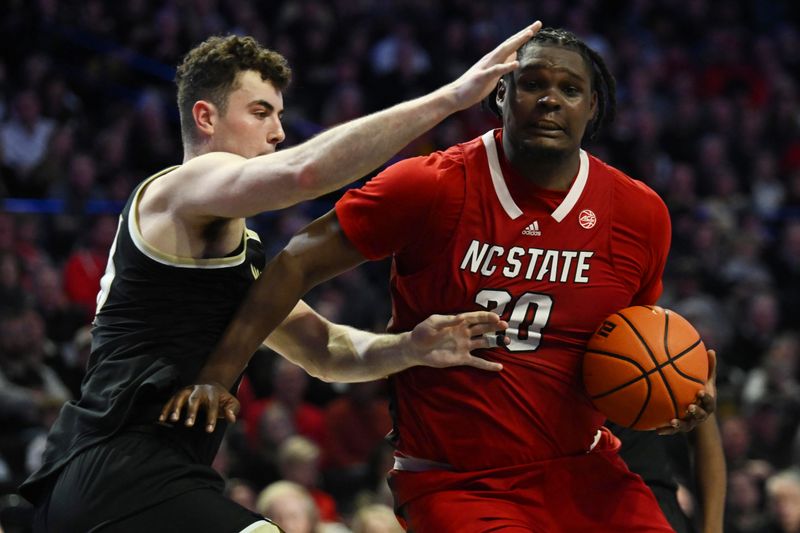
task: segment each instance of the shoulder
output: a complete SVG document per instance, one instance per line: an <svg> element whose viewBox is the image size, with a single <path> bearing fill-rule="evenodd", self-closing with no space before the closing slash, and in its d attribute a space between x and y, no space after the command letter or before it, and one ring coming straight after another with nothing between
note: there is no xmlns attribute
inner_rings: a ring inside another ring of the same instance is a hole
<svg viewBox="0 0 800 533"><path fill-rule="evenodd" d="M655 191L642 181L635 179L618 169L592 156L593 171L603 174L613 188L613 206L615 219L619 222L624 222L628 225L635 228L642 228L649 227L655 224L669 224L669 214L665 203Z"/></svg>
<svg viewBox="0 0 800 533"><path fill-rule="evenodd" d="M425 156L410 157L393 164L380 173L379 176L402 174L407 180L434 180L438 181L464 175L464 152L461 144L442 151L438 151Z"/></svg>

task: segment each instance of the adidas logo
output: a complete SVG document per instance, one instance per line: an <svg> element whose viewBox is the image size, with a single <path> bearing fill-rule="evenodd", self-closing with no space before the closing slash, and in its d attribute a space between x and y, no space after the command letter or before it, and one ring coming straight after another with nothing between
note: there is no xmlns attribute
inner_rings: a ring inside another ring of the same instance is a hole
<svg viewBox="0 0 800 533"><path fill-rule="evenodd" d="M539 226L538 221L534 221L526 227L522 232L522 235L535 236L541 236L541 231L539 230Z"/></svg>

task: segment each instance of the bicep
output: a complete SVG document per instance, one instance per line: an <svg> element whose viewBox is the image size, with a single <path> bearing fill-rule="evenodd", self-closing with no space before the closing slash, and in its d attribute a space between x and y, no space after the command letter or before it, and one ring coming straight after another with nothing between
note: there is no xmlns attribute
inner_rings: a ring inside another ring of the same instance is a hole
<svg viewBox="0 0 800 533"><path fill-rule="evenodd" d="M244 218L266 211L280 209L300 202L313 196L312 192L305 185L303 165L293 163L293 154L283 152L247 159L231 153L215 152L196 157L183 165L173 181L172 188L181 188L170 195L170 202L174 210L190 216L229 218Z"/></svg>
<svg viewBox="0 0 800 533"><path fill-rule="evenodd" d="M353 268L366 261L365 257L351 242L342 230L335 211L332 210L314 221L294 235L282 252L290 257L292 265L300 269L309 289L318 284Z"/></svg>

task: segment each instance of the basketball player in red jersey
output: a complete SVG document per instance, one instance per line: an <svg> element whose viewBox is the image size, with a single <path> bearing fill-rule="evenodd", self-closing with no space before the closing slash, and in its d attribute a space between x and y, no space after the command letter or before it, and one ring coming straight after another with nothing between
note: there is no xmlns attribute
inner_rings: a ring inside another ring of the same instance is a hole
<svg viewBox="0 0 800 533"><path fill-rule="evenodd" d="M364 261L392 256L393 331L406 331L432 312L451 313L481 309L495 311L508 321L511 344L486 351L481 356L504 365L500 373L468 368L437 369L414 366L391 376L396 462L391 478L397 509L413 532L554 531L672 531L648 488L618 458L619 441L602 426L604 418L585 397L579 377L581 356L594 329L609 313L633 304L654 304L662 291L661 278L670 243L670 219L665 205L652 190L582 150L580 142L613 117L615 83L600 56L569 32L544 28L519 50L520 69L500 80L494 101L504 127L448 150L394 164L359 190L348 191L332 211L298 233L259 279L210 360L216 380L228 386L259 342L276 326L310 287ZM715 406L711 381L682 420L673 420L671 430L688 430L707 418ZM208 401L194 388L185 389L165 410L180 409L191 393L193 411ZM222 387L214 392L229 402Z"/></svg>

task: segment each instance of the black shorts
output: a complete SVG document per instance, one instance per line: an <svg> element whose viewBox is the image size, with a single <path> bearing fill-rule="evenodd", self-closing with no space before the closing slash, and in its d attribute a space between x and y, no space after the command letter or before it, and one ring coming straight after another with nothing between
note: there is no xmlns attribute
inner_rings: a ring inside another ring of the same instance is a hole
<svg viewBox="0 0 800 533"><path fill-rule="evenodd" d="M233 502L222 494L223 480L210 466L194 463L185 452L168 439L156 432L127 431L80 453L67 464L51 483L51 490L36 508L34 532L85 533L115 532L178 533L185 532L216 533L236 533L262 518Z"/></svg>
<svg viewBox="0 0 800 533"><path fill-rule="evenodd" d="M677 533L694 533L695 530L690 520L682 511L678 502L676 489L669 487L665 487L654 483L649 486L666 518L670 524Z"/></svg>

